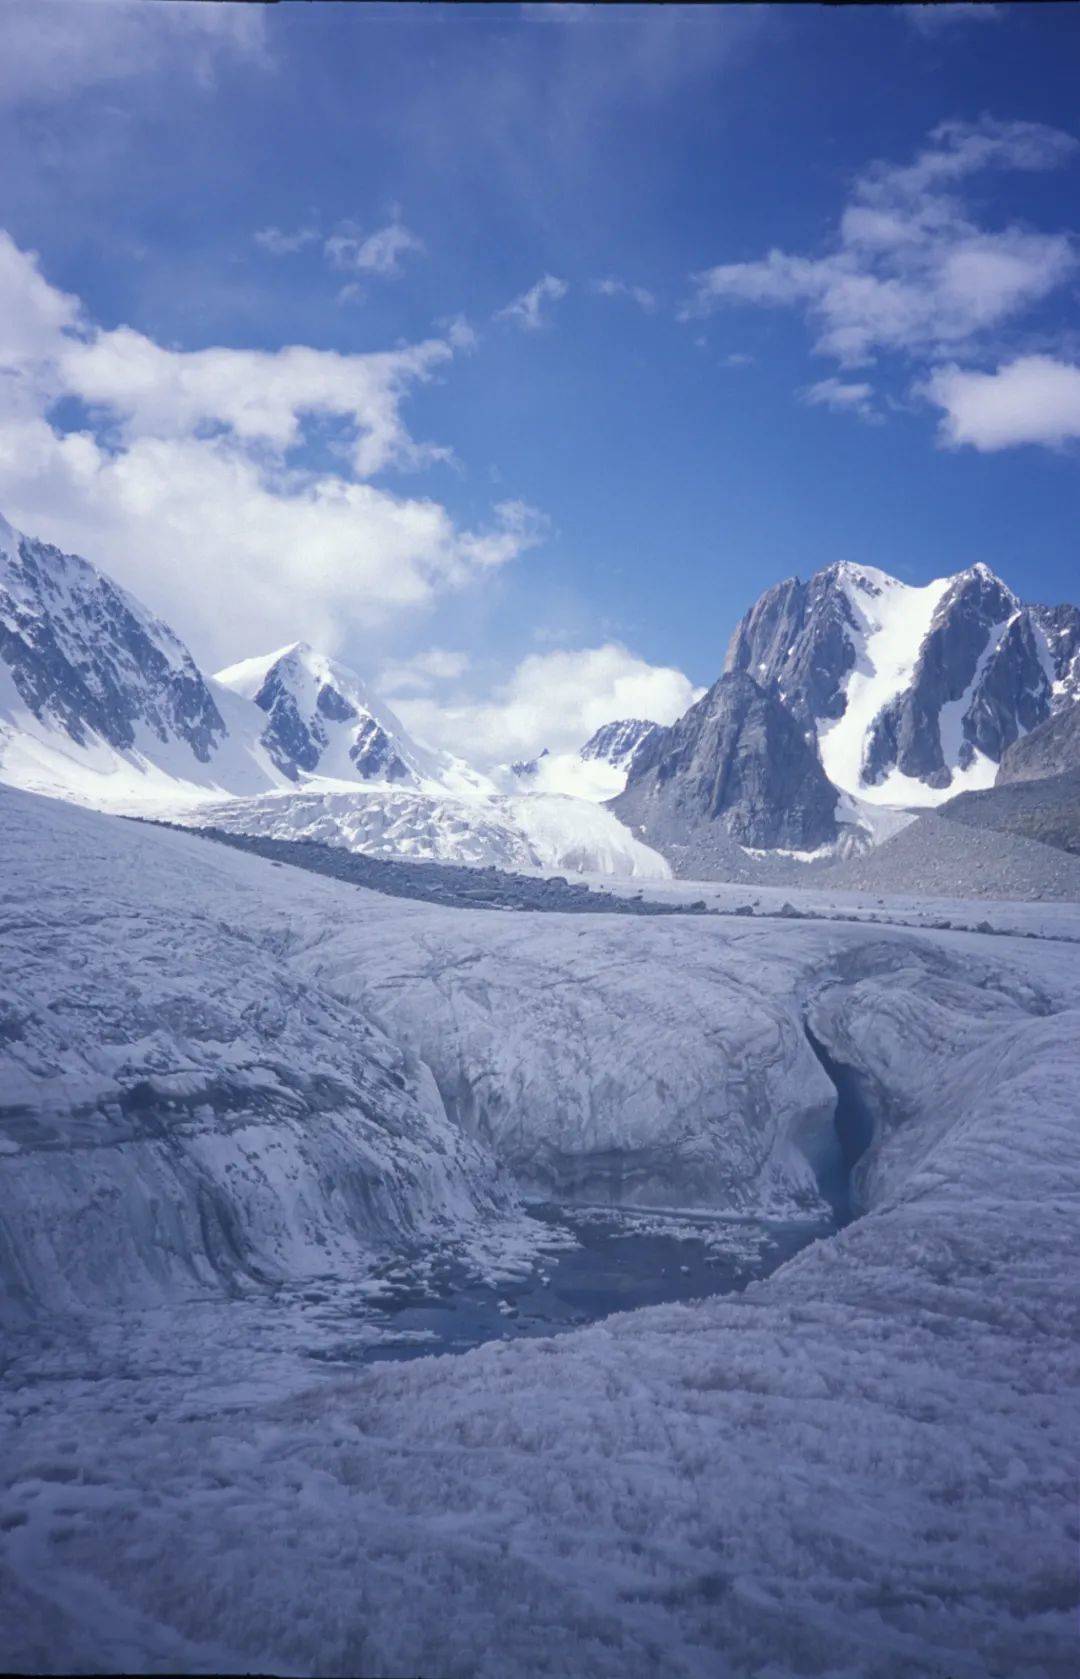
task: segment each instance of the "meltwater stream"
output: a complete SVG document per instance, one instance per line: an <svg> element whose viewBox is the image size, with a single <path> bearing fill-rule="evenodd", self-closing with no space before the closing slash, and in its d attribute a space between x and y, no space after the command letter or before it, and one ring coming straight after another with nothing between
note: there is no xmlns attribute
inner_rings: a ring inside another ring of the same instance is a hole
<svg viewBox="0 0 1080 1679"><path fill-rule="evenodd" d="M767 1276L809 1243L833 1233L835 1226L818 1221L784 1222L662 1212L533 1205L529 1215L549 1229L553 1244L538 1266L509 1280L482 1280L452 1260L428 1268L421 1280L399 1265L386 1277L383 1293L352 1318L355 1334L327 1301L343 1332L340 1339L310 1350L308 1356L333 1363L361 1363L463 1352L488 1341L552 1335L636 1308L738 1292L750 1282Z"/></svg>

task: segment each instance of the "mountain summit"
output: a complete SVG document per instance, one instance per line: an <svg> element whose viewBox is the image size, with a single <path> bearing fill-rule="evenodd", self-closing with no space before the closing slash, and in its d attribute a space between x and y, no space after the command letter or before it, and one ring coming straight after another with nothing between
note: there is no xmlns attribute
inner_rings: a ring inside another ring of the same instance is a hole
<svg viewBox="0 0 1080 1679"><path fill-rule="evenodd" d="M391 711L375 700L358 676L301 641L265 656L246 660L218 672L214 680L250 701L267 716L260 740L279 770L294 783L303 773L344 781L376 781L416 787L425 779L437 779L440 765L411 738Z"/></svg>
<svg viewBox="0 0 1080 1679"><path fill-rule="evenodd" d="M1070 605L1053 608L1024 604L984 564L916 588L870 566L836 564L802 582L793 577L766 591L738 625L727 652L725 671L746 673L784 704L816 745L824 770L837 786L870 802L898 804L933 804L959 791L992 784L1004 751L1072 697L1080 658L1080 611Z"/></svg>
<svg viewBox="0 0 1080 1679"><path fill-rule="evenodd" d="M750 848L813 851L837 842L840 832L836 818L838 790L831 785L797 721L783 704L743 672L726 673L676 724L648 735L632 759L626 790L611 805L620 818L659 850L698 839L715 822L737 844Z"/></svg>

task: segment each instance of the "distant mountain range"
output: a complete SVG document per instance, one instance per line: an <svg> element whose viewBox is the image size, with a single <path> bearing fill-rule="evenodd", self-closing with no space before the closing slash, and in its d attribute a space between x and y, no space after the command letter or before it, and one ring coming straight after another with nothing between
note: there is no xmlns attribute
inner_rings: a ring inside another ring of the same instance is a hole
<svg viewBox="0 0 1080 1679"><path fill-rule="evenodd" d="M1006 781L1061 777L1080 767L1080 608L1024 604L983 564L918 588L865 565L834 564L804 582L791 578L765 591L735 630L721 675L705 696L669 728L644 719L612 719L582 746L571 798L548 790L565 766L545 753L487 776L418 742L354 673L301 641L207 677L172 630L90 563L17 532L0 519L0 780L114 809L154 808L192 820L213 803L217 822L241 831L304 834L361 849L476 863L652 874L667 872L666 856L683 872L720 873L760 853L819 860L869 846L896 826L890 812L930 806Z"/></svg>

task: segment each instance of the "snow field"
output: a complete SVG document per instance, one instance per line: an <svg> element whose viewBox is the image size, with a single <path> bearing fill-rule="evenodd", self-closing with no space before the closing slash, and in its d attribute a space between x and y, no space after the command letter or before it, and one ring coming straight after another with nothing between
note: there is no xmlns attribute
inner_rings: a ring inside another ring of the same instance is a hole
<svg viewBox="0 0 1080 1679"><path fill-rule="evenodd" d="M628 1182L623 1157L714 1204L719 1185L791 1208L807 1181L807 1143L825 1136L828 1080L805 1035L804 1021L849 1080L875 1138L854 1169L860 1219L735 1298L635 1312L571 1334L342 1376L304 1358L283 1317L252 1293L230 1302L208 1276L193 1290L147 1287L121 1311L106 1273L99 1308L68 1324L60 1311L6 1336L0 1455L0 1653L12 1668L470 1675L630 1675L1000 1679L1073 1673L1076 1653L1076 1468L1080 1327L1074 1260L1080 1211L1080 958L1053 937L1058 912L1018 907L1048 939L838 923L482 913L389 899L172 834L4 793L5 1082L4 1214L19 1234L46 1182L58 1185L46 1222L71 1224L67 1264L77 1265L89 1160L136 1147L170 1159L189 1119L163 1125L160 1097L194 1103L219 1183L240 1160L207 1086L229 1078L244 1115L266 1095L249 1169L266 1179L274 1133L320 1152L321 1104L300 1105L283 1071L338 1081L347 1094L332 1131L380 1141L377 1175L400 1223L466 1230L483 1222L475 1174L489 1172L488 1218L506 1218L497 1172L532 1160ZM261 1247L296 1267L327 1235L340 1157L318 1153L323 1195L302 1244ZM429 1202L398 1163L398 1130L408 1148L432 1153ZM128 1175L111 1183L111 1212L146 1203L146 1180ZM248 1228L273 1230L271 1200L254 1198ZM155 1099L144 1113L117 1098L150 1084ZM330 1245L324 1274L353 1259ZM704 1140L707 1166L679 1151Z"/></svg>

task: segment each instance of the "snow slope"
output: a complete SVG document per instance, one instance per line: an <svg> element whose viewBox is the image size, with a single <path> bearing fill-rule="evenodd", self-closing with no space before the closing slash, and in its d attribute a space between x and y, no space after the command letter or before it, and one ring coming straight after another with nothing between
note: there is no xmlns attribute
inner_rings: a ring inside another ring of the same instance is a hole
<svg viewBox="0 0 1080 1679"><path fill-rule="evenodd" d="M163 833L2 789L3 869L0 873L0 1021L1 1317L9 1322L37 1304L55 1309L122 1301L130 1304L348 1267L411 1236L448 1232L513 1204L487 1150L476 1148L449 1122L429 1071L388 1039L362 1010L332 998L289 964L289 926L265 893L261 915L245 916L233 869L218 867L218 850Z"/></svg>
<svg viewBox="0 0 1080 1679"><path fill-rule="evenodd" d="M165 800L154 813L186 823L284 839L308 838L368 854L514 870L552 870L645 880L667 878L672 871L662 856L636 839L609 811L582 799L540 794L455 796L387 789L321 791L315 787L298 793L173 808Z"/></svg>
<svg viewBox="0 0 1080 1679"><path fill-rule="evenodd" d="M6 782L103 806L117 806L168 795L180 800L226 792L250 794L285 782L259 743L252 720L261 714L205 681L190 654L168 627L88 562L22 536L0 518L0 775Z"/></svg>
<svg viewBox="0 0 1080 1679"><path fill-rule="evenodd" d="M522 1161L552 1125L558 1147L634 1149L646 1134L635 1089L652 1078L652 1136L668 1148L677 1131L666 1109L700 1103L697 1132L729 1136L730 1169L772 1191L808 1138L818 1091L843 1081L846 1124L867 1124L871 1144L854 1166L861 1218L740 1296L682 1307L656 1307L551 1340L491 1345L461 1357L354 1371L307 1359L287 1342L289 1318L254 1299L182 1301L167 1312L102 1316L66 1336L57 1321L7 1341L0 1399L0 1627L5 1665L26 1670L476 1674L480 1679L1064 1679L1076 1667L1080 960L1044 910L1036 939L791 921L522 916L403 904L211 846L4 793L5 1051L53 1093L31 1111L57 1127L32 1189L78 1141L74 1098L128 1054L144 1079L146 1025L135 986L148 984L158 1031L177 1033L168 988L199 972L235 983L238 930L261 992L272 952L281 981L334 1020L333 1040L286 1041L293 1070L349 1054L360 1033L364 1078L394 1064L386 1046L423 1036L439 1086L473 1091L477 1127ZM208 995L251 1033L258 997ZM73 1253L84 1172L64 1171ZM717 1092L711 1131L700 1123L711 1090Z"/></svg>
<svg viewBox="0 0 1080 1679"><path fill-rule="evenodd" d="M866 785L862 778L863 756L870 729L876 717L908 687L936 610L953 581L948 576L921 587L910 586L871 566L837 567L840 586L849 605L856 628L850 635L856 661L845 686L846 707L841 717L818 728L819 753L827 775L838 786L868 802L890 804L936 802L942 795L896 770L876 785Z"/></svg>
<svg viewBox="0 0 1080 1679"><path fill-rule="evenodd" d="M377 699L355 673L300 641L264 656L246 660L218 672L214 681L255 704L268 716L262 739L282 762L329 781L353 785L358 779L441 791L456 777L460 780L466 768L447 755L429 752L411 737L391 709ZM481 778L465 774L464 785L482 786Z"/></svg>

